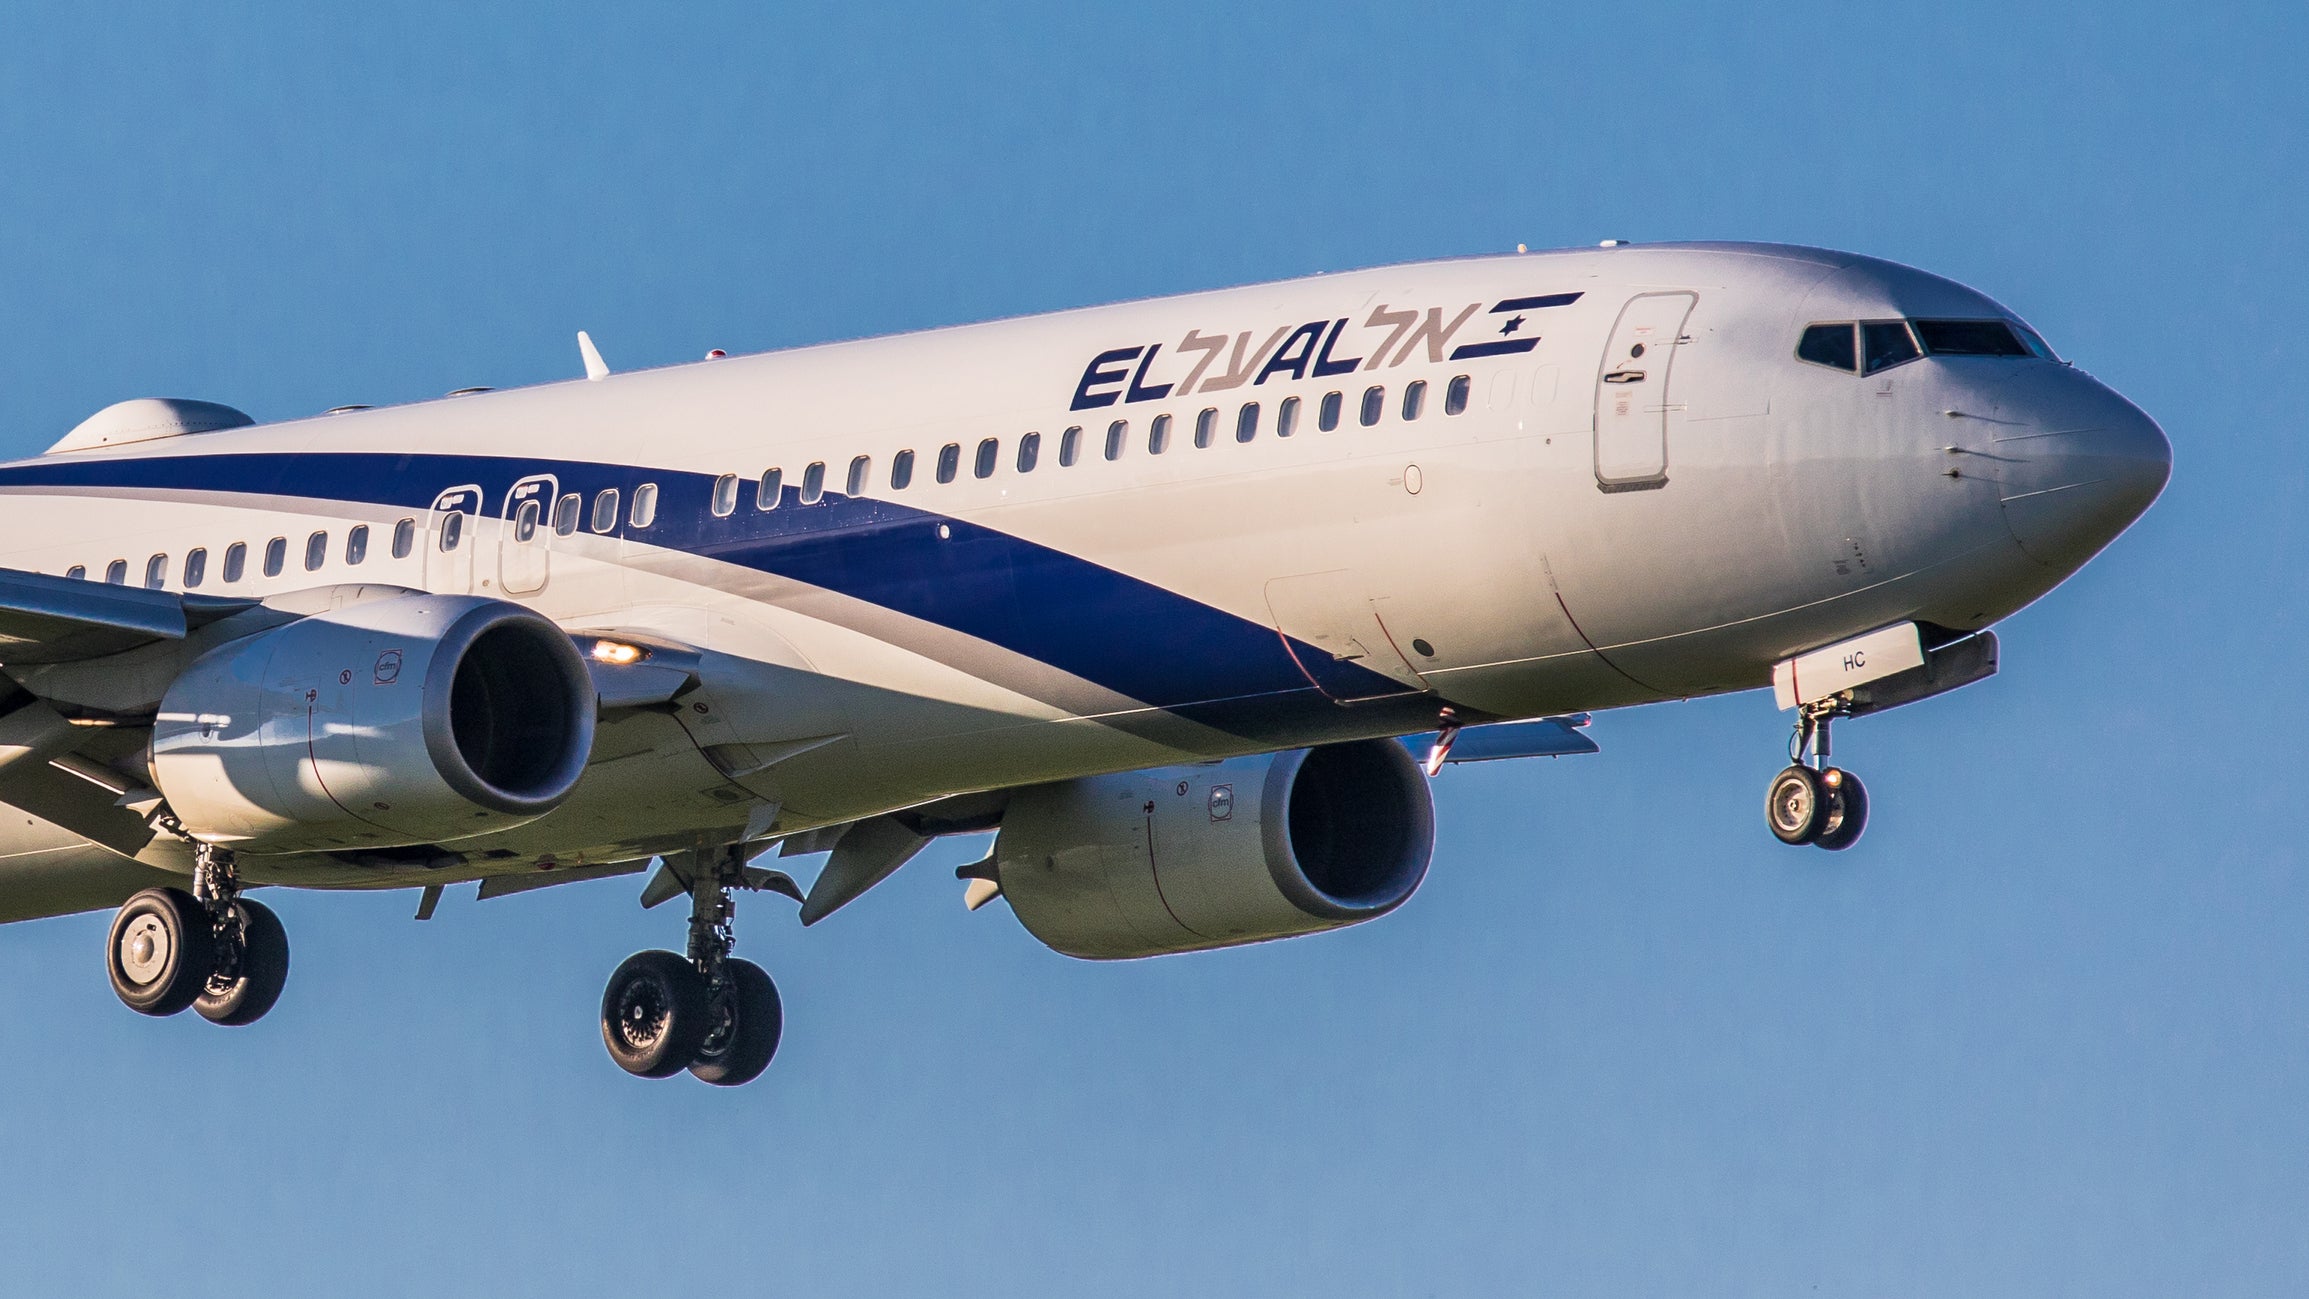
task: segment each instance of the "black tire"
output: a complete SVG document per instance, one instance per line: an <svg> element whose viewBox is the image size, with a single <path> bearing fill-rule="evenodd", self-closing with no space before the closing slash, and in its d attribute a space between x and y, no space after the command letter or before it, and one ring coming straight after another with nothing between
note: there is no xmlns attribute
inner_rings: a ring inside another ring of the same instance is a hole
<svg viewBox="0 0 2309 1299"><path fill-rule="evenodd" d="M709 1028L706 983L687 959L665 950L639 952L618 966L605 991L601 1015L602 1034L609 1053L620 1067L639 1077L664 1078L684 1070L696 1056Z"/></svg>
<svg viewBox="0 0 2309 1299"><path fill-rule="evenodd" d="M106 945L111 985L124 1004L144 1015L169 1016L188 1008L201 993L215 965L215 943L209 914L190 894L175 888L153 888L137 893L121 906L112 924Z"/></svg>
<svg viewBox="0 0 2309 1299"><path fill-rule="evenodd" d="M242 898L232 904L243 934L237 969L229 973L220 970L211 977L194 1003L194 1009L210 1022L226 1026L242 1026L254 1023L275 1006L284 988L289 970L289 945L285 929L276 915L262 903Z"/></svg>
<svg viewBox="0 0 2309 1299"><path fill-rule="evenodd" d="M1843 851L1858 842L1865 828L1868 812L1868 801L1865 787L1857 776L1848 771L1839 771L1832 801L1835 805L1833 813L1814 840L1815 846L1832 851Z"/></svg>
<svg viewBox="0 0 2309 1299"><path fill-rule="evenodd" d="M739 958L726 961L728 981L709 998L709 1031L689 1069L692 1074L706 1083L728 1087L744 1085L762 1074L774 1056L782 1033L782 1004L773 981L761 967Z"/></svg>
<svg viewBox="0 0 2309 1299"><path fill-rule="evenodd" d="M1768 789L1766 811L1768 824L1777 838L1791 846L1812 842L1819 834L1828 819L1830 799L1818 773L1799 764L1789 766L1775 777Z"/></svg>

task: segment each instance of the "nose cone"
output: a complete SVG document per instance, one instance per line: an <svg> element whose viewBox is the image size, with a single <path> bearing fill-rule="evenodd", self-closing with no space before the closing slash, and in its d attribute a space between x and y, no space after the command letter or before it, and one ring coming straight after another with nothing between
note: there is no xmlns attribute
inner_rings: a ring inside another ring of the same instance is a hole
<svg viewBox="0 0 2309 1299"><path fill-rule="evenodd" d="M2066 574L2080 567L2147 510L2161 492L2171 473L2171 447L2158 425L2141 410L2091 377L2073 370L2045 366L2008 386L1998 397L1996 450L2002 463L2002 504L2007 524L2023 551L2040 563Z"/></svg>

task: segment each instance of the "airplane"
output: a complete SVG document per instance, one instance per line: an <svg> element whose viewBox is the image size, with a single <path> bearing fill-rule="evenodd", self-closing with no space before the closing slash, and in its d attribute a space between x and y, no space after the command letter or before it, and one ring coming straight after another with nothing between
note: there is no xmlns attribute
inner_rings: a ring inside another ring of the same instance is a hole
<svg viewBox="0 0 2309 1299"><path fill-rule="evenodd" d="M0 921L117 907L106 945L112 987L134 1011L252 1024L283 994L289 940L253 888L414 889L425 920L452 883L490 896L649 871L642 904L689 900L687 949L640 952L615 970L601 1005L604 1044L626 1072L736 1086L762 1073L785 1017L770 975L734 954L735 893L781 893L816 925L944 836L993 834L988 857L958 870L971 911L1001 898L1036 940L1080 959L1132 959L1318 933L1387 915L1418 889L1435 843L1430 778L1446 763L1590 752L1593 712L1768 687L1791 718L1790 762L1767 785L1767 825L1786 844L1849 850L1868 819L1865 785L1832 762L1831 726L1960 688L1997 670L1996 623L2058 586L2149 508L2170 476L2171 448L2158 425L1991 298L1947 279L1871 257L1775 244L1604 245L1437 260L621 373L580 333L583 379L266 423L214 402L140 398L101 410L41 455L0 466ZM807 889L769 861L825 854Z"/></svg>

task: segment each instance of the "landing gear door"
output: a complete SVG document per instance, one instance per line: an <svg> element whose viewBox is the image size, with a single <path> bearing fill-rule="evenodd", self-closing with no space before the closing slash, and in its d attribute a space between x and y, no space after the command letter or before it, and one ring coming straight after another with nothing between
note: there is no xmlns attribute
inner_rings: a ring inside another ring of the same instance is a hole
<svg viewBox="0 0 2309 1299"><path fill-rule="evenodd" d="M1631 299L1622 310L1605 349L1596 387L1594 422L1595 472L1599 488L1607 493L1661 487L1667 482L1670 371L1685 322L1696 302L1696 294L1686 292L1648 293Z"/></svg>
<svg viewBox="0 0 2309 1299"><path fill-rule="evenodd" d="M467 485L442 491L432 506L426 539L425 588L435 593L466 594L473 588L478 513L482 503L482 493L478 485Z"/></svg>
<svg viewBox="0 0 2309 1299"><path fill-rule="evenodd" d="M547 474L523 478L510 489L504 499L498 549L501 591L510 595L528 595L544 590L549 578L551 530L547 516L557 493L557 477Z"/></svg>

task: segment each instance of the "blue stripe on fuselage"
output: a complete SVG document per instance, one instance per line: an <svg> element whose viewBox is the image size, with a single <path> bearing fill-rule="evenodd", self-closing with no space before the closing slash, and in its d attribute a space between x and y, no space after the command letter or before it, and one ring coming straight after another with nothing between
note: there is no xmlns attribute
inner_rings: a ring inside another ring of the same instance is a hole
<svg viewBox="0 0 2309 1299"><path fill-rule="evenodd" d="M1194 705L1246 697L1315 693L1276 630L1075 556L972 523L882 500L827 493L818 504L802 506L798 486L784 486L779 509L759 511L748 501L726 519L711 515L711 475L609 464L470 456L327 452L221 454L0 465L0 488L110 488L304 497L426 510L445 487L472 483L496 504L523 477L554 473L564 493L618 488L626 502L645 481L657 483L661 500L653 526L635 531L621 512L619 537L739 565L858 599L986 641L1157 708L1195 712ZM1325 665L1325 687L1344 697L1402 693L1405 686L1301 644L1300 659Z"/></svg>

